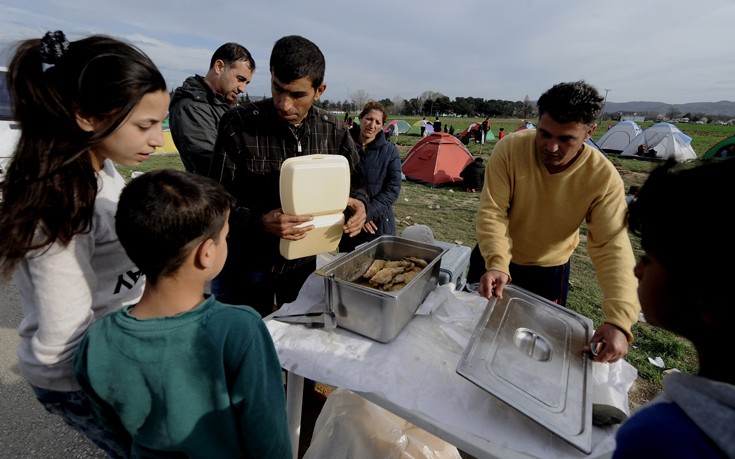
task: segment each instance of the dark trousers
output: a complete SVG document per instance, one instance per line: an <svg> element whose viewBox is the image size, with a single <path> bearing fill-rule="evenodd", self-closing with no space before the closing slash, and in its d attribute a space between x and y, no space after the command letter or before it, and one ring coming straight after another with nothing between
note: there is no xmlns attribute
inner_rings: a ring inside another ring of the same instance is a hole
<svg viewBox="0 0 735 459"><path fill-rule="evenodd" d="M263 318L284 304L295 301L301 288L309 275L313 273L316 268L316 257L307 259L294 260L278 267L263 267L250 265L238 266L227 266L211 283L211 291L217 300L226 304L251 306L260 313Z"/></svg>
<svg viewBox="0 0 735 459"><path fill-rule="evenodd" d="M510 263L510 272L513 284L532 292L562 306L566 305L569 282L570 260L564 264L550 267L516 265L518 264Z"/></svg>
<svg viewBox="0 0 735 459"><path fill-rule="evenodd" d="M569 283L570 261L562 265L549 267L520 265L511 263L509 268L512 284L532 292L562 306L566 305ZM477 244L471 253L467 280L467 284L478 283L482 275L486 272L484 259Z"/></svg>

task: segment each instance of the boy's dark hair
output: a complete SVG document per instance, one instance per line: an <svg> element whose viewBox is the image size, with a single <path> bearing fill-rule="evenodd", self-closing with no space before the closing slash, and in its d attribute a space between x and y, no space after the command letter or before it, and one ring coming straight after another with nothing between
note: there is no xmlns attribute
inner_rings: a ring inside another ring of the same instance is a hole
<svg viewBox="0 0 735 459"><path fill-rule="evenodd" d="M270 59L270 71L282 83L287 84L301 78L307 77L311 79L313 88L317 88L323 83L325 70L325 58L321 51L314 43L303 37L295 35L281 37L274 45Z"/></svg>
<svg viewBox="0 0 735 459"><path fill-rule="evenodd" d="M174 274L182 265L192 249L204 240L211 239L220 244L219 234L225 224L228 212L234 205L234 198L218 183L206 177L171 169L159 169L144 174L134 179L126 186L121 194L116 215L116 228L119 239L129 257L146 276L148 282L155 285L160 278Z"/></svg>
<svg viewBox="0 0 735 459"><path fill-rule="evenodd" d="M251 53L243 46L237 43L230 42L222 45L215 51L210 61L210 69L214 67L215 62L218 60L222 60L228 68L233 66L238 61L243 61L247 63L252 71L255 71L256 65Z"/></svg>
<svg viewBox="0 0 735 459"><path fill-rule="evenodd" d="M547 112L557 123L581 122L590 127L595 124L603 109L603 99L595 88L582 80L575 82L568 82L556 84L542 95L537 102L540 117Z"/></svg>
<svg viewBox="0 0 735 459"><path fill-rule="evenodd" d="M679 165L672 159L651 172L638 194L638 199L629 205L628 226L633 233L641 238L641 247L647 252L655 255L667 272L670 287L676 289L676 295L691 305L695 304L693 298L701 298L706 306L729 310L729 317L733 316L732 293L733 267L726 262L735 258L735 240L730 233L732 213L732 198L735 194L735 160L718 161L694 167Z"/></svg>

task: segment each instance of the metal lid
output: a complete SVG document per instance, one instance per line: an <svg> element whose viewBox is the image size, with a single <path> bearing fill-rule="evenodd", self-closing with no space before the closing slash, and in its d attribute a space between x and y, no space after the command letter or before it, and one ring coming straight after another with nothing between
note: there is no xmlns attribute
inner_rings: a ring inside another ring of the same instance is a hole
<svg viewBox="0 0 735 459"><path fill-rule="evenodd" d="M591 363L582 350L589 341L593 325L591 320L523 289L510 285L505 287L502 300L491 299L475 329L457 368L459 374L488 392L510 405L585 453L591 453L592 426Z"/></svg>

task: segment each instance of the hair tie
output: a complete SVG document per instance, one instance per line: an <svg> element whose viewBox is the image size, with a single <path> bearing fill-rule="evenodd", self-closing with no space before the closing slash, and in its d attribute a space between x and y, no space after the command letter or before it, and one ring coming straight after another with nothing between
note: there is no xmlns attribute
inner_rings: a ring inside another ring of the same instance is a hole
<svg viewBox="0 0 735 459"><path fill-rule="evenodd" d="M43 63L55 65L62 58L69 48L69 42L62 31L56 31L54 32L47 32L41 40L39 52Z"/></svg>

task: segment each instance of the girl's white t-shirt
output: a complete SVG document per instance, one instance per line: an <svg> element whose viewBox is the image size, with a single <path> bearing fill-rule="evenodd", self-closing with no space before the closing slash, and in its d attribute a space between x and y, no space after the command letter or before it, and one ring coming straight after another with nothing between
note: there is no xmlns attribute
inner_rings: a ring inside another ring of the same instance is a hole
<svg viewBox="0 0 735 459"><path fill-rule="evenodd" d="M119 241L115 229L115 216L119 195L126 184L109 159L98 173L98 193L96 198L91 231L76 235L66 248L57 243L28 254L14 271L14 280L19 290L23 318L19 327L20 342L17 351L22 374L31 385L49 390L64 391L80 390L73 374L73 357L77 346L89 326L100 317L139 300L143 292L144 278L129 259Z"/></svg>

